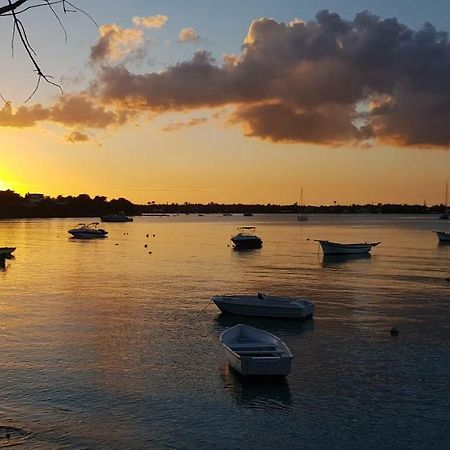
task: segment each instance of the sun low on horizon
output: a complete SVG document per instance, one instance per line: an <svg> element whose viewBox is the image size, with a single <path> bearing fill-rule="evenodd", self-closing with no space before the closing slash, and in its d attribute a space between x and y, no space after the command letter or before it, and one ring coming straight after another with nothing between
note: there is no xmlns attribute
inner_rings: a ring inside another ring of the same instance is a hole
<svg viewBox="0 0 450 450"><path fill-rule="evenodd" d="M13 35L14 59L9 44L0 47L3 63L0 84L3 105L0 109L0 190L11 189L19 193L38 192L53 196L85 193L113 198L125 197L135 202L295 203L303 187L306 204L397 203L442 204L450 166L450 80L450 43L448 38L450 7L417 1L394 4L366 0L350 6L347 2L270 1L214 3L202 0L164 2L139 0L132 3L78 0L75 4L79 12L67 12L57 4L54 13L44 5L22 12L28 40ZM12 17L4 17L0 27L2 42L11 42Z"/></svg>

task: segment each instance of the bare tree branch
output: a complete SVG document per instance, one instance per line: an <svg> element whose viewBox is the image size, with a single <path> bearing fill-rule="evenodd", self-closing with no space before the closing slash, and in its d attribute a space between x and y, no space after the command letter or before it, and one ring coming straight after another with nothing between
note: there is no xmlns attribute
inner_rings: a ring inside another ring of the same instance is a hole
<svg viewBox="0 0 450 450"><path fill-rule="evenodd" d="M29 101L37 91L40 85L42 79L46 82L58 88L63 93L62 87L58 84L51 80L52 76L44 74L36 58L37 54L33 48L27 34L26 29L19 17L24 13L32 9L42 7L48 7L56 18L64 33L65 39L67 43L67 33L61 20L53 5L60 5L64 14L71 12L80 12L85 15L99 28L94 19L86 12L67 0L43 0L39 3L36 3L20 8L30 0L8 0L8 5L0 6L0 17L10 16L13 20L13 27L11 45L12 57L14 57L14 42L16 35L20 38L21 43L33 65L37 76L37 80L35 88L25 102ZM68 4L73 9L67 9Z"/></svg>

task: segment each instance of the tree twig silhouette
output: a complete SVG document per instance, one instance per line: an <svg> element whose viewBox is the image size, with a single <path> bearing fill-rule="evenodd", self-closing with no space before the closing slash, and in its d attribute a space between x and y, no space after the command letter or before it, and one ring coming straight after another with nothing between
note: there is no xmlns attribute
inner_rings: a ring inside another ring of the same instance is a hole
<svg viewBox="0 0 450 450"><path fill-rule="evenodd" d="M47 83L56 87L63 93L62 87L54 81L52 76L44 73L37 58L37 53L32 46L21 18L23 14L37 8L47 7L55 17L62 29L67 43L67 33L60 16L56 8L59 6L63 14L80 12L89 18L95 25L98 29L98 26L94 19L88 13L71 2L67 0L44 0L40 1L26 0L7 0L7 4L0 6L0 17L8 16L12 18L13 24L11 47L12 55L14 58L14 43L17 36L33 66L33 69L37 76L36 86L28 97L25 102L26 103L34 96L43 80Z"/></svg>

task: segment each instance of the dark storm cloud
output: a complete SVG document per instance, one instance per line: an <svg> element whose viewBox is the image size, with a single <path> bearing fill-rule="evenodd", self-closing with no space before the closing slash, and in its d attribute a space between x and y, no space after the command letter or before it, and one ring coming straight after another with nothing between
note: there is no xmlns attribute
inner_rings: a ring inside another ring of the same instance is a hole
<svg viewBox="0 0 450 450"><path fill-rule="evenodd" d="M277 141L299 141L319 143L341 143L369 138L398 145L449 146L450 136L447 125L450 118L450 46L447 33L439 32L430 24L426 24L419 30L413 30L400 23L394 18L382 19L367 12L360 13L350 22L333 13L321 10L313 21L303 22L298 20L285 24L267 18L255 20L251 25L240 55L225 55L223 65L218 65L208 52L199 52L190 60L171 67L159 73L135 74L122 67L103 67L91 88L106 103L159 112L221 106L229 104L237 105L232 120L243 124L247 134Z"/></svg>

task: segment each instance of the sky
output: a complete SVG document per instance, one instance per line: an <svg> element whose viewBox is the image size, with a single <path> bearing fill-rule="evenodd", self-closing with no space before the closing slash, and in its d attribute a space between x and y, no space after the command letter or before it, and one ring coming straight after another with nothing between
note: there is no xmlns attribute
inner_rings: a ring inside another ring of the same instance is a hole
<svg viewBox="0 0 450 450"><path fill-rule="evenodd" d="M303 187L305 204L398 203L443 203L446 183L450 178L450 73L450 2L407 0L400 1L212 0L73 0L72 4L88 13L63 13L59 5L54 5L64 30L49 8L33 8L20 15L41 70L64 91L41 80L38 91L29 99L38 79L16 33L11 47L13 23L11 17L0 17L1 62L0 89L4 104L0 109L0 189L12 189L19 193L36 192L52 195L105 195L109 198L125 197L137 203L156 202L295 203Z"/></svg>

